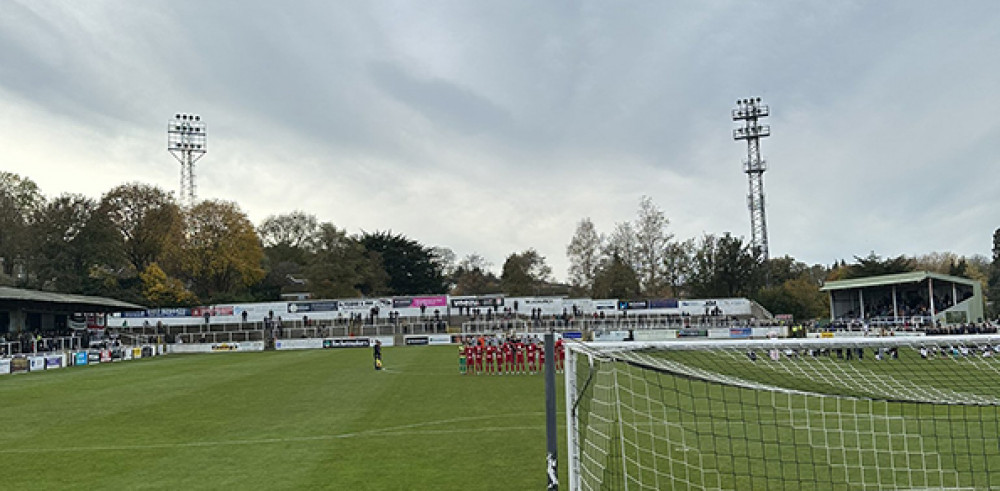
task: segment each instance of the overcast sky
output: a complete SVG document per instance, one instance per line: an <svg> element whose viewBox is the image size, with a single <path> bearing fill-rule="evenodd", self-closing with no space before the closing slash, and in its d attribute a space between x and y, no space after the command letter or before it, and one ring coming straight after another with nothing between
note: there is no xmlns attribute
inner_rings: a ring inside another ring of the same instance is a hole
<svg viewBox="0 0 1000 491"><path fill-rule="evenodd" d="M678 239L728 232L750 238L744 142L733 142L730 112L739 98L760 96L770 106L772 135L762 142L771 255L824 264L873 251L883 256L948 251L966 255L989 253L1000 214L1000 1L672 2L498 1L76 1L4 0L0 2L0 169L34 179L49 198L69 191L97 197L122 182L140 181L178 192L181 167L166 150L166 122L177 112L199 113L208 125L208 153L196 166L198 198L236 201L256 224L268 216L301 209L350 232L393 230L429 246L449 246L459 256L480 253L499 269L507 255L535 247L561 280L567 278L565 249L580 219L590 217L602 233L635 216L641 195L649 195L666 214Z"/></svg>

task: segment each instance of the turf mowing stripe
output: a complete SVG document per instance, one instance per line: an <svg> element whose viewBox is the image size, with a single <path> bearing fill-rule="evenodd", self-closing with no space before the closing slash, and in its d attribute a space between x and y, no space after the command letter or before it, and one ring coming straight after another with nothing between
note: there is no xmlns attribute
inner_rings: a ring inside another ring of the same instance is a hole
<svg viewBox="0 0 1000 491"><path fill-rule="evenodd" d="M318 435L302 437L210 441L206 442L191 442L112 446L97 446L45 448L0 449L0 454L62 453L64 452L99 451L118 451L175 448L194 448L220 446L229 446L319 441L383 435L388 436L402 435L443 434L478 432L543 430L545 425L521 426L495 426L446 430L427 430L407 431L405 430L422 427L499 418L534 416L545 413L533 412L524 413L454 418L450 419L410 424L385 428L331 435Z"/></svg>

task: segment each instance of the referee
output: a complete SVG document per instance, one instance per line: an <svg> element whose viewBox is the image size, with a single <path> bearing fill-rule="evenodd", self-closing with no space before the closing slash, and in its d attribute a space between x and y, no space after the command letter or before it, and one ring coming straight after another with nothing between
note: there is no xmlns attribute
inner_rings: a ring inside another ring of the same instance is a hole
<svg viewBox="0 0 1000 491"><path fill-rule="evenodd" d="M374 364L375 370L382 370L382 359L381 342L380 340L376 340L373 346L373 352Z"/></svg>

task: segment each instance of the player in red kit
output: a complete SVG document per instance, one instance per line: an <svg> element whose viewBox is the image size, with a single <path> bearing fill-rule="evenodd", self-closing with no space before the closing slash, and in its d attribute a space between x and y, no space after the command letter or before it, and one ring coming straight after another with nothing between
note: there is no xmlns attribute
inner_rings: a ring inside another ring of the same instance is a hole
<svg viewBox="0 0 1000 491"><path fill-rule="evenodd" d="M526 373L525 360L525 344L518 340L513 347L515 353L516 365L516 372L522 374Z"/></svg>
<svg viewBox="0 0 1000 491"><path fill-rule="evenodd" d="M527 354L527 367L529 373L534 374L537 368L537 363L538 347L536 343L532 340L528 340L526 348Z"/></svg>
<svg viewBox="0 0 1000 491"><path fill-rule="evenodd" d="M563 339L559 338L555 343L554 348L555 363L556 363L554 368L561 373L564 369L565 349Z"/></svg>
<svg viewBox="0 0 1000 491"><path fill-rule="evenodd" d="M494 344L495 352L495 357L496 371L497 375L502 375L504 371L504 358L503 347L499 339L496 339Z"/></svg>
<svg viewBox="0 0 1000 491"><path fill-rule="evenodd" d="M511 340L508 340L504 343L503 348L505 363L505 373L513 373L515 369L515 365L514 344Z"/></svg>
<svg viewBox="0 0 1000 491"><path fill-rule="evenodd" d="M480 344L474 344L473 350L475 358L475 362L477 375L483 372L484 352L483 346Z"/></svg>
<svg viewBox="0 0 1000 491"><path fill-rule="evenodd" d="M489 374L495 374L496 348L490 341L485 347L485 356L486 372Z"/></svg>
<svg viewBox="0 0 1000 491"><path fill-rule="evenodd" d="M471 342L466 344L465 348L466 364L467 373L472 374L476 374L475 351L475 346Z"/></svg>

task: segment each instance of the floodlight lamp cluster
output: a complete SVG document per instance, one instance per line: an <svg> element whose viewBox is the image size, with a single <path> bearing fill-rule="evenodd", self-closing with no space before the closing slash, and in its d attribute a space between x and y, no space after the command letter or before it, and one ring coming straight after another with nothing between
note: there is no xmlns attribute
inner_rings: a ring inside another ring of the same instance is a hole
<svg viewBox="0 0 1000 491"><path fill-rule="evenodd" d="M181 113L176 113L174 119L168 124L168 149L172 151L197 152L204 152L206 148L205 142L206 138L206 130L205 125L201 120L201 115Z"/></svg>
<svg viewBox="0 0 1000 491"><path fill-rule="evenodd" d="M761 103L761 97L741 99L736 100L737 108L732 111L732 118L734 121L755 119L759 117L764 117L769 115L769 109L767 105Z"/></svg>
<svg viewBox="0 0 1000 491"><path fill-rule="evenodd" d="M770 135L770 129L769 125L756 125L733 129L734 139L743 139L753 137L765 137Z"/></svg>

